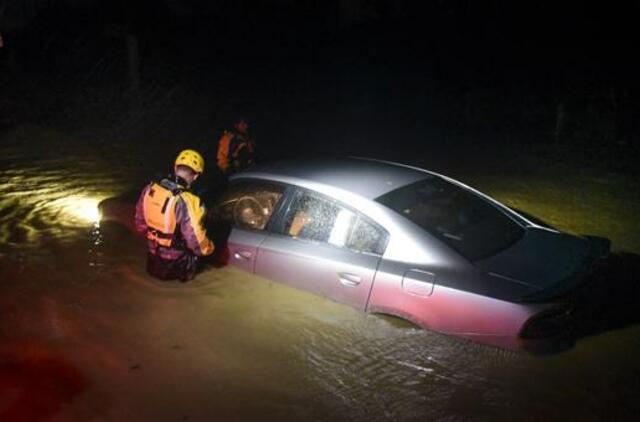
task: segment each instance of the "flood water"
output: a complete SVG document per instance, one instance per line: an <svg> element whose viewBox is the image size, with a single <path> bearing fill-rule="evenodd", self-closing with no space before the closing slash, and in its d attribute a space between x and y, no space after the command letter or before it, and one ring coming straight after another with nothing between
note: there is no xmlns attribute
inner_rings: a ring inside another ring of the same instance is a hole
<svg viewBox="0 0 640 422"><path fill-rule="evenodd" d="M630 419L640 413L640 328L633 319L578 338L570 348L542 355L502 350L422 330L394 319L368 314L229 268L209 269L191 283L160 283L144 272L145 244L125 227L96 219L97 202L131 189L143 176L134 166L78 141L58 140L52 145L15 136L3 139L0 156L0 420L143 420L166 421L242 420L332 420L361 421L485 420ZM467 183L476 180L481 188L530 212L541 212L556 225L576 231L587 230L612 239L614 249L639 254L637 221L626 220L638 210L633 200L614 189L594 189L553 178L553 193L546 180L533 177L507 181L469 173ZM621 272L627 283L638 282L638 273ZM561 201L584 204L576 211ZM626 306L638 306L631 297Z"/></svg>

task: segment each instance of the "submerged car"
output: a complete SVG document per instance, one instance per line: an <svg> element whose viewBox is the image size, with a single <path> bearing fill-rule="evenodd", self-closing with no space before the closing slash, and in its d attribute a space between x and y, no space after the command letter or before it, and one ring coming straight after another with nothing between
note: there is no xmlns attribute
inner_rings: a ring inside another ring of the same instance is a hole
<svg viewBox="0 0 640 422"><path fill-rule="evenodd" d="M546 226L451 178L422 169L384 161L355 158L337 158L300 162L281 163L254 169L232 177L228 188L209 212L214 222L227 224L230 228L227 244L230 263L258 275L344 303L364 311L400 317L427 329L505 347L519 347L527 341L557 335L571 309L562 298L582 281L608 253L609 245L606 239L570 235Z"/></svg>

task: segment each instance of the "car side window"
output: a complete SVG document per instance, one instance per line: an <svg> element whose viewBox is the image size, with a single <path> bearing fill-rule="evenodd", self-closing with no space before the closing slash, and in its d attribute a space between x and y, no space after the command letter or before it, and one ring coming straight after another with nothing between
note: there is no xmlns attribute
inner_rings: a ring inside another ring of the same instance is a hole
<svg viewBox="0 0 640 422"><path fill-rule="evenodd" d="M325 243L340 247L348 248L357 252L362 252L379 254L383 252L386 240L386 234L363 217L344 207L335 202L316 196L303 193L295 197L285 217L284 234L296 238Z"/></svg>
<svg viewBox="0 0 640 422"><path fill-rule="evenodd" d="M351 249L356 251L377 254L383 254L386 244L387 237L385 232L360 215L355 223L347 246Z"/></svg>
<svg viewBox="0 0 640 422"><path fill-rule="evenodd" d="M231 186L227 191L214 205L212 209L213 218L235 227L253 230L264 230L276 206L282 197L284 189L279 185L256 182L242 182Z"/></svg>

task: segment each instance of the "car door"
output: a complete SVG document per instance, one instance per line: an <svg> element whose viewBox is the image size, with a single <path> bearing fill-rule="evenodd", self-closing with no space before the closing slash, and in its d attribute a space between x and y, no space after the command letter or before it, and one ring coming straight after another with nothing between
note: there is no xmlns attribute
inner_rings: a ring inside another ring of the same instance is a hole
<svg viewBox="0 0 640 422"><path fill-rule="evenodd" d="M298 288L318 294L363 310L366 308L367 301L386 240L386 234L364 217L333 200L311 192L300 190L291 200L280 221L269 236L260 244L256 266L256 273Z"/></svg>
<svg viewBox="0 0 640 422"><path fill-rule="evenodd" d="M266 182L250 180L243 180L230 185L225 194L216 203L212 211L212 218L218 227L223 226L229 227L226 243L229 263L253 273L258 249L266 237L268 224L272 215L283 197L284 187Z"/></svg>

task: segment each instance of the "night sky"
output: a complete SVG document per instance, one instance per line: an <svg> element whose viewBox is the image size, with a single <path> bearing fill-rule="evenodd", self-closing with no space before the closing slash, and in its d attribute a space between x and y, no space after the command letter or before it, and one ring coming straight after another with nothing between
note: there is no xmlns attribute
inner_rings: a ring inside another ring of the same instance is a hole
<svg viewBox="0 0 640 422"><path fill-rule="evenodd" d="M135 139L137 145L171 143L206 145L236 116L250 117L263 157L276 158L303 153L337 153L408 159L418 154L461 157L476 149L514 152L605 163L607 167L632 171L638 152L638 91L634 29L640 7L636 1L609 5L578 2L435 1L423 2L378 0L291 1L195 1L18 0L4 2L0 15L0 29L3 33L2 66L3 97L0 108L5 125L22 122L77 130L104 139Z"/></svg>

